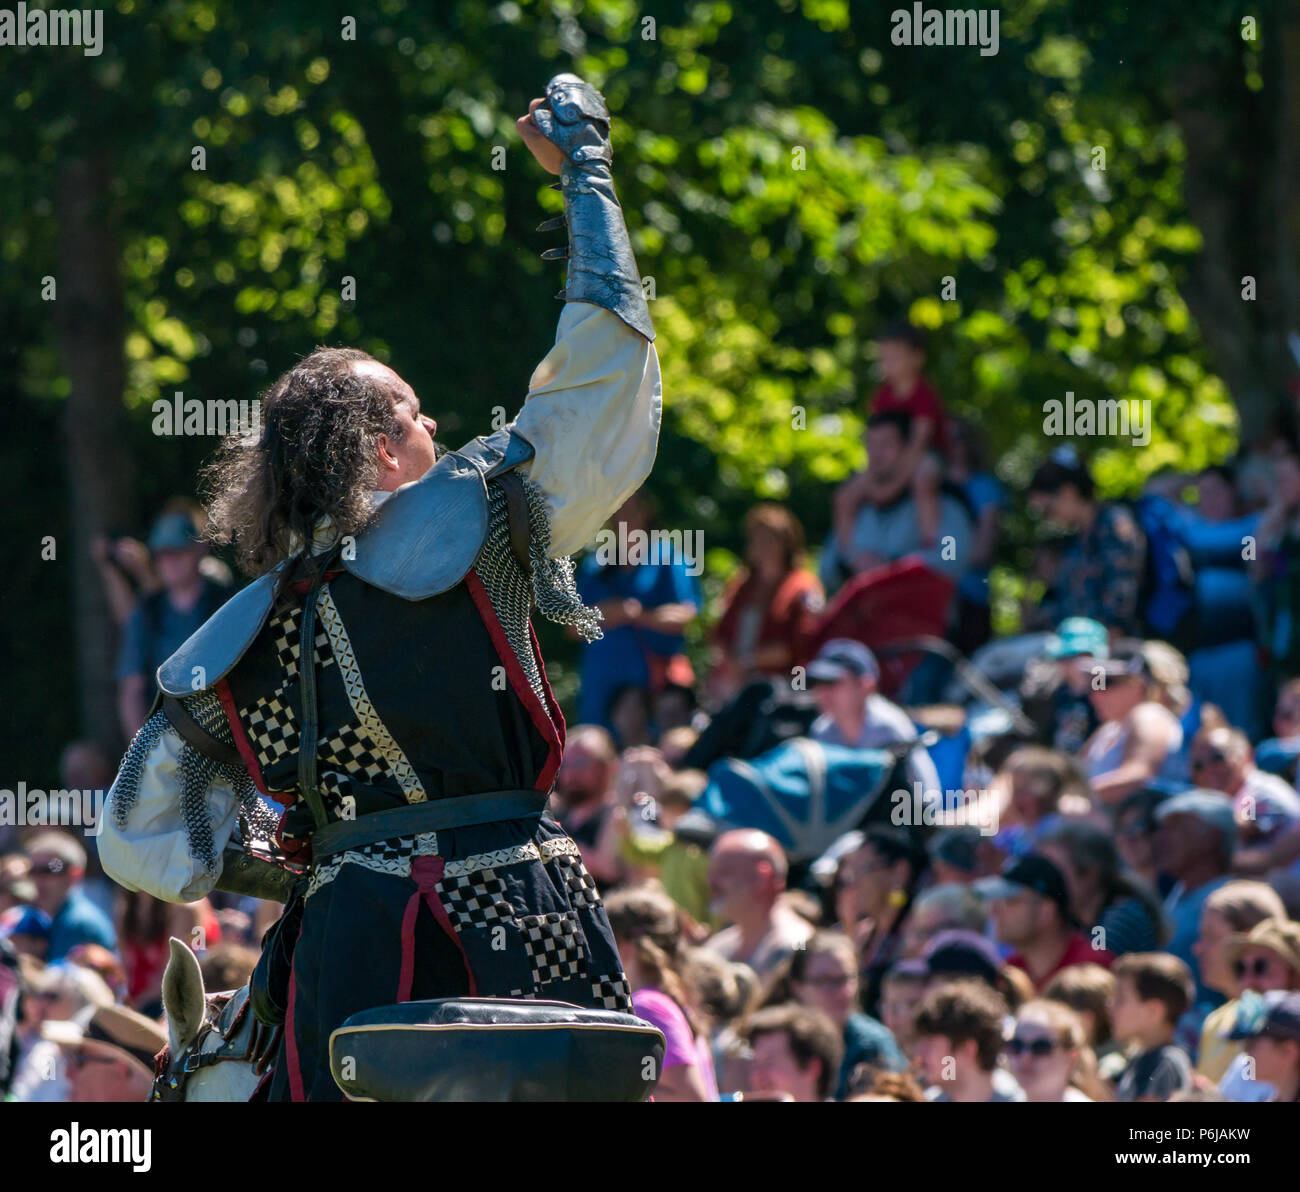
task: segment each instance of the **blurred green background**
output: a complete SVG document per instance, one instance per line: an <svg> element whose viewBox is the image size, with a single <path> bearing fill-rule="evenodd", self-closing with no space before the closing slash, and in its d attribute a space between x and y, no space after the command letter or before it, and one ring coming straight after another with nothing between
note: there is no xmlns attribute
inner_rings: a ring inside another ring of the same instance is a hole
<svg viewBox="0 0 1300 1192"><path fill-rule="evenodd" d="M513 413L554 332L563 267L538 258L558 237L533 231L560 203L512 127L552 74L571 69L603 88L615 116L615 175L658 328L667 420L652 485L666 525L705 531L712 594L733 564L744 510L758 497L788 501L816 541L827 531L829 486L857 464L877 327L904 315L932 330L930 372L951 408L986 429L1013 498L1044 449L1042 403L1062 396L1151 399L1157 427L1149 447L1088 442L1105 493L1130 492L1159 467L1198 468L1293 415L1295 367L1288 348L1300 305L1300 6L1269 0L1249 10L1218 0L1026 0L1001 6L999 52L892 44L891 4L822 0L635 4L627 0L326 4L121 1L104 9L105 50L0 47L0 304L4 328L0 382L0 491L10 528L2 594L6 641L2 785L52 783L61 744L87 734L117 749L111 670L116 642L88 545L97 532L141 532L166 497L190 492L215 439L155 437L150 406L157 397L250 398L316 344L356 344L385 359L413 384L449 446L489 430L495 406ZM997 579L1003 630L1028 558L1032 526L1012 515ZM559 692L572 695L574 647L543 628Z"/></svg>

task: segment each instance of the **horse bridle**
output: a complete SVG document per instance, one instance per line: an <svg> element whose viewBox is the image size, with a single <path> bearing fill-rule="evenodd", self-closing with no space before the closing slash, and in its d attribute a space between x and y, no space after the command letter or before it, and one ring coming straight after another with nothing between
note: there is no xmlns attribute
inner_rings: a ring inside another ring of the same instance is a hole
<svg viewBox="0 0 1300 1192"><path fill-rule="evenodd" d="M267 1035L274 1033L251 1017L248 986L237 990L213 995L206 1003L204 1021L187 1047L177 1056L172 1055L169 1047L159 1052L149 1102L176 1102L184 1100L187 1080L194 1073L222 1062L237 1061L252 1065L255 1071L262 1071L274 1050ZM217 1047L205 1051L204 1047L214 1033L220 1041ZM239 1039L247 1019L253 1019L242 1047Z"/></svg>

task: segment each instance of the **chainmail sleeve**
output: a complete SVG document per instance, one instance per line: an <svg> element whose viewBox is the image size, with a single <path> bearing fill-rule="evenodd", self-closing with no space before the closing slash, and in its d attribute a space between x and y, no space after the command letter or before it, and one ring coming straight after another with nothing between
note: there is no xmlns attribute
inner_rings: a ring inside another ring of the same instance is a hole
<svg viewBox="0 0 1300 1192"><path fill-rule="evenodd" d="M193 901L211 890L220 874L222 849L237 833L244 839L272 839L279 819L261 800L244 766L214 759L184 739L161 710L149 718L130 743L109 793L99 835L100 855L107 873L126 888L143 890L167 901ZM210 689L180 701L185 710L202 730L224 745L234 744L219 697Z"/></svg>
<svg viewBox="0 0 1300 1192"><path fill-rule="evenodd" d="M572 557L549 558L550 532L544 496L540 487L523 477L529 525L529 554L531 577L525 573L510 547L508 499L499 483L488 483L489 525L486 539L475 566L508 640L534 692L544 701L541 675L531 648L530 619L533 608L552 623L573 628L588 642L601 638L600 611L584 605L577 591Z"/></svg>

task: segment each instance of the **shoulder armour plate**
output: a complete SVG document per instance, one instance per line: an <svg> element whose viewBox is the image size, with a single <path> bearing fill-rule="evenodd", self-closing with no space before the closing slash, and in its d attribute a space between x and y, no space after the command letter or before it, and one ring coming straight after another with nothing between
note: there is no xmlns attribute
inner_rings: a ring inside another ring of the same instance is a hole
<svg viewBox="0 0 1300 1192"><path fill-rule="evenodd" d="M341 560L346 569L367 583L409 600L421 599L449 589L465 577L482 547L489 526L486 480L528 461L535 454L532 445L511 426L470 442L459 451L445 454L423 478L398 490L385 502L373 526L357 537L354 552L345 552ZM264 625L272 607L277 578L286 563L282 563L235 594L158 669L157 680L163 695L189 697L219 681L238 663Z"/></svg>
<svg viewBox="0 0 1300 1192"><path fill-rule="evenodd" d="M283 567L283 563L239 591L217 610L157 671L158 686L165 695L184 698L209 687L227 674L245 653L266 621L272 607L277 578Z"/></svg>
<svg viewBox="0 0 1300 1192"><path fill-rule="evenodd" d="M397 490L383 505L374 524L356 539L354 550L343 552L342 566L364 581L407 600L420 600L447 590L463 579L481 550L488 530L487 480L532 459L534 448L512 427L506 427L443 456L423 478Z"/></svg>

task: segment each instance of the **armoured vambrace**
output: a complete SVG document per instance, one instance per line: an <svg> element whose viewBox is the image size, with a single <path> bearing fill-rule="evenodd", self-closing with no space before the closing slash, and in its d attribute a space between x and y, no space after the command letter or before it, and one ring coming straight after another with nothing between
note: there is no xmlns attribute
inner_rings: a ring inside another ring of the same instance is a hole
<svg viewBox="0 0 1300 1192"><path fill-rule="evenodd" d="M568 248L544 251L543 259L568 259L567 286L556 297L598 305L617 315L626 324L653 343L655 335L621 208L615 193L611 169L610 115L602 95L593 87L573 74L560 74L547 83L545 102L534 111L532 118L544 135L565 153L566 160L555 188L562 190L566 215L542 222L538 230L547 230L567 224Z"/></svg>

